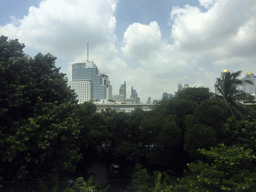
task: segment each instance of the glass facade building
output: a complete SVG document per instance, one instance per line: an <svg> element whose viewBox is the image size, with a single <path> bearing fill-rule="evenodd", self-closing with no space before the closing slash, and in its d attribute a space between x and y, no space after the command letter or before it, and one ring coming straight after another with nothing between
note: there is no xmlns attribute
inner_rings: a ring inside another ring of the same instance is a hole
<svg viewBox="0 0 256 192"><path fill-rule="evenodd" d="M139 99L138 94L134 88L133 90L133 85L131 89L131 94L130 99L133 99L133 103L137 103L135 104L140 103L140 97Z"/></svg>
<svg viewBox="0 0 256 192"><path fill-rule="evenodd" d="M119 90L119 95L123 95L125 100L126 98L126 83L125 80L123 86L122 84Z"/></svg>
<svg viewBox="0 0 256 192"><path fill-rule="evenodd" d="M84 89L84 91L89 92L90 92L90 94L84 93L83 94L88 95L87 99L89 99L86 101L93 100L108 99L112 97L112 86L110 85L110 81L108 80L108 76L99 72L97 66L93 63L95 62L88 61L85 63L76 63L72 65L72 81L69 85L79 85L79 83L75 83L78 82L90 82L90 87L88 83L88 89ZM82 96L79 97L79 94L82 94L81 92L78 93L75 89L75 91L78 95L79 98L81 97L82 99ZM91 95L91 97L88 96Z"/></svg>

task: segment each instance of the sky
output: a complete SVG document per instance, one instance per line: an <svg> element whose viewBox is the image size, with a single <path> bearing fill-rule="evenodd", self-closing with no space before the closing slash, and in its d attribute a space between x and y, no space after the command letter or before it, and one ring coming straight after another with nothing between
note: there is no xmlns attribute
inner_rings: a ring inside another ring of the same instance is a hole
<svg viewBox="0 0 256 192"><path fill-rule="evenodd" d="M42 0L0 0L0 35L4 35L11 39L17 39L26 45L24 52L30 56L34 56L39 52L44 54L49 53L57 57L56 66L61 68L61 72L66 73L71 81L71 64L78 62L85 62L87 58L87 43L89 43L90 51L89 60L94 61L101 73L107 74L112 85L113 95L118 94L120 86L126 80L127 94L129 98L132 85L144 104L149 96L153 100L162 98L163 91L174 95L178 88L178 83L187 84L191 87L207 87L214 92L214 85L223 70L227 69L231 72L242 70L242 79L249 71L256 74L256 1L252 0Z"/></svg>

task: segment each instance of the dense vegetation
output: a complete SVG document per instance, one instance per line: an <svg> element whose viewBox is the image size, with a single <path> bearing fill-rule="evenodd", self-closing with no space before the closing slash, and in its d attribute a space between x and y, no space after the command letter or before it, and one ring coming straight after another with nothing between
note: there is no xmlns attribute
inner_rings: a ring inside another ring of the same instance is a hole
<svg viewBox="0 0 256 192"><path fill-rule="evenodd" d="M0 132L0 184L3 191L100 191L100 187L92 186L92 178L86 174L86 166L91 165L95 162L106 164L109 181L116 177L130 182L119 183L120 190L129 192L144 191L252 191L256 178L255 154L256 150L256 112L253 106L247 107L237 102L240 99L252 99L248 95L240 91L236 92L237 85L242 82L236 80L239 74L225 74L217 80L216 87L220 89L218 95L209 92L208 88L188 88L176 93L175 98L163 100L155 106L152 111L148 112L137 109L130 114L121 113L108 109L100 113L96 113L96 106L89 101L78 105L75 93L67 85L64 76L54 64L56 58L49 54L44 55L39 53L33 58L26 56L23 52L24 45L15 40L9 40L1 35L0 40ZM113 172L110 168L115 164L119 166L118 173ZM112 186L101 191L111 191ZM72 179L76 182L67 182Z"/></svg>

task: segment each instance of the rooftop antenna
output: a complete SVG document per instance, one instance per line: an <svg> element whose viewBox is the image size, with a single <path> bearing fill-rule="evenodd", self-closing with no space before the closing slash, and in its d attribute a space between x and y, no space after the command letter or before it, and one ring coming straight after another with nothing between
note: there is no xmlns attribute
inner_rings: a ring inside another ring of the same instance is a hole
<svg viewBox="0 0 256 192"><path fill-rule="evenodd" d="M87 43L87 61L89 61L89 43Z"/></svg>

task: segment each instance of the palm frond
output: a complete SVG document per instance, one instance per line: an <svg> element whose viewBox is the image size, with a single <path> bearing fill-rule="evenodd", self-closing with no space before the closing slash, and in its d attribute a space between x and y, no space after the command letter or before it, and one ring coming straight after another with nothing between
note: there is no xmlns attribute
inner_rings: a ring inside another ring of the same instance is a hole
<svg viewBox="0 0 256 192"><path fill-rule="evenodd" d="M242 71L236 71L238 72L230 73L226 73L222 74L221 78L217 78L216 81L215 87L216 91L216 97L223 100L229 108L232 116L241 118L244 117L243 113L246 113L245 107L243 107L238 103L236 102L241 101L253 101L255 98L251 95L246 93L240 89L242 85L243 86L247 84L246 83L250 84L254 84L249 80L237 79L241 75Z"/></svg>
<svg viewBox="0 0 256 192"><path fill-rule="evenodd" d="M235 79L241 75L242 71L240 70L231 74L229 75L233 78L231 79Z"/></svg>
<svg viewBox="0 0 256 192"><path fill-rule="evenodd" d="M244 82L243 84L244 86L247 82L247 84L254 85L252 81L250 80L244 80L243 82Z"/></svg>

